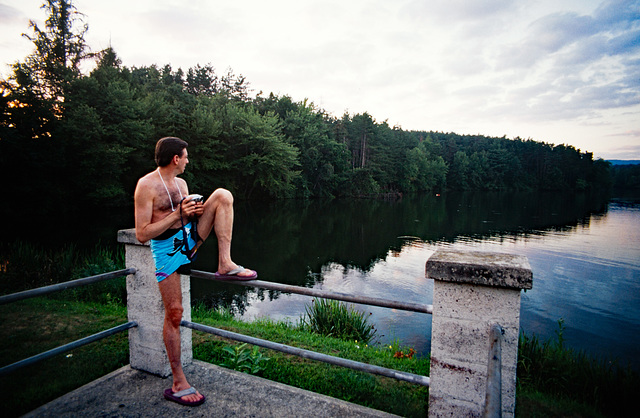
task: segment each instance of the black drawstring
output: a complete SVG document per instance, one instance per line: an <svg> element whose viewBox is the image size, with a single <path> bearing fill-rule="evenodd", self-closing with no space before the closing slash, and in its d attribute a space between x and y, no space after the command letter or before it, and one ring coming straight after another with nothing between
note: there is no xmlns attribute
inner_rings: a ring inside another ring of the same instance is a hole
<svg viewBox="0 0 640 418"><path fill-rule="evenodd" d="M180 209L181 227L183 234L183 238L185 250L185 254L191 262L195 257L195 251L192 253L188 246L188 236L185 227L183 214L182 209L182 204L186 197L184 197L180 202ZM193 217L195 218L191 221L193 226L192 229L192 236L197 245L199 238L197 231L197 217Z"/></svg>

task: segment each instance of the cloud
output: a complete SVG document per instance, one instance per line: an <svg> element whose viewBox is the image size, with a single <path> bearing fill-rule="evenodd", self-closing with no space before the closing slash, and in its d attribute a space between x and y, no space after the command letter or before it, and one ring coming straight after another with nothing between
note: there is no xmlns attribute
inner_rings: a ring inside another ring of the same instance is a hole
<svg viewBox="0 0 640 418"><path fill-rule="evenodd" d="M634 159L636 160L640 159L640 144L629 144L627 145L618 146L614 145L608 145L603 153L602 158L609 159L613 159L630 160ZM635 137L637 141L638 136L636 133Z"/></svg>
<svg viewBox="0 0 640 418"><path fill-rule="evenodd" d="M621 136L639 138L640 140L640 130L631 130L624 132L620 132L607 135L608 136L612 137ZM637 145L638 149L640 149L640 144Z"/></svg>
<svg viewBox="0 0 640 418"><path fill-rule="evenodd" d="M633 52L637 52L640 48L640 28L623 33L609 40L608 45L609 46L608 50L609 54L614 55L620 55Z"/></svg>
<svg viewBox="0 0 640 418"><path fill-rule="evenodd" d="M638 41L640 37L639 2L623 1L605 2L590 15L582 15L576 12L551 13L541 17L532 22L518 40L506 44L503 51L495 55L495 73L503 75L501 86L506 93L502 96L503 100L487 108L488 112L500 111L522 120L539 121L575 120L587 117L599 117L602 110L631 107L640 103L640 80L637 76L639 67L640 49Z"/></svg>
<svg viewBox="0 0 640 418"><path fill-rule="evenodd" d="M114 0L107 2L76 0L76 8L85 14L90 27L87 39L94 51L112 45L126 66L171 65L175 69L210 63L221 73L231 67L235 73L245 75L253 91L291 96L295 101L307 98L334 115L368 112L377 120L387 120L408 129L430 129L468 133L499 134L510 133L524 137L567 137L562 141L582 142L586 139L627 130L637 122L640 97L640 1L617 1L583 0L576 2L509 0L398 0L393 2L380 0L320 1L275 0L268 2L256 0L178 2L174 0ZM25 0L19 7L0 4L0 19L15 19L11 33L2 20L0 51L12 61L26 56L7 43L9 39L29 45L19 34L28 30L26 16L40 18L45 15L38 0Z"/></svg>
<svg viewBox="0 0 640 418"><path fill-rule="evenodd" d="M591 17L579 16L575 13L563 13L546 16L532 23L527 29L524 39L507 46L498 58L501 67L528 68L547 58L551 54L555 53L577 42L594 34L593 22Z"/></svg>
<svg viewBox="0 0 640 418"><path fill-rule="evenodd" d="M511 0L477 0L473 1L461 0L433 0L429 1L417 0L406 2L402 9L404 14L411 17L451 23L467 23L475 21L485 21L513 10L517 7L515 2Z"/></svg>
<svg viewBox="0 0 640 418"><path fill-rule="evenodd" d="M17 9L11 6L3 4L0 4L0 23L5 24L9 23L13 23L16 19L22 17L22 13Z"/></svg>
<svg viewBox="0 0 640 418"><path fill-rule="evenodd" d="M628 26L622 26L625 29L636 23L640 17L640 3L636 0L609 0L601 3L594 13L594 15L597 21L605 25L616 27L620 27L624 24Z"/></svg>
<svg viewBox="0 0 640 418"><path fill-rule="evenodd" d="M500 57L500 63L505 66L525 68L541 63L557 54L559 61L571 59L572 63L592 62L605 56L631 53L638 50L638 31L640 31L640 2L634 1L606 1L594 12L593 16L581 15L575 12L554 13L541 17L528 26L523 38L507 47Z"/></svg>

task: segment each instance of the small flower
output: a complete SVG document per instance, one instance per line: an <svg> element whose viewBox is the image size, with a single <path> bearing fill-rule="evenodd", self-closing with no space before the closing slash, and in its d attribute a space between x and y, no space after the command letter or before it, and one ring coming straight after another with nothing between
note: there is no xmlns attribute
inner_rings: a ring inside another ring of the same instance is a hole
<svg viewBox="0 0 640 418"><path fill-rule="evenodd" d="M67 354L66 357L66 358L70 358L74 355L70 353L71 354Z"/></svg>

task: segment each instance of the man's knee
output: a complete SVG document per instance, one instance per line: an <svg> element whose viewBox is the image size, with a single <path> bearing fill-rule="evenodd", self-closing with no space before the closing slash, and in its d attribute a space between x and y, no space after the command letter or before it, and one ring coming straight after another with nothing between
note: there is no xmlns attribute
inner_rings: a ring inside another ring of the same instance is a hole
<svg viewBox="0 0 640 418"><path fill-rule="evenodd" d="M174 326L180 326L180 322L181 322L184 309L181 304L173 304L168 307L165 314L168 321Z"/></svg>
<svg viewBox="0 0 640 418"><path fill-rule="evenodd" d="M222 188L218 188L213 192L212 196L215 202L216 201L220 203L218 204L227 205L232 205L234 200L232 193L228 190Z"/></svg>

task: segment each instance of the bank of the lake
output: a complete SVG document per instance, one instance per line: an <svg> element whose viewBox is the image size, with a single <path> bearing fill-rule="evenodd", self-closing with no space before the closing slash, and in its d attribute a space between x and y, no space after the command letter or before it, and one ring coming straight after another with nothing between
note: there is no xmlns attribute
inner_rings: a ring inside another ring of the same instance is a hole
<svg viewBox="0 0 640 418"><path fill-rule="evenodd" d="M545 338L553 338L560 318L566 323L565 340L569 347L585 350L594 355L631 363L640 371L640 199L638 195L611 197L589 194L469 192L405 196L399 200L325 200L235 201L236 219L232 251L236 261L259 272L261 280L429 304L432 299L432 283L424 278L424 264L433 252L441 248L513 252L528 257L534 274L533 289L522 294L521 329ZM80 224L76 231L78 242L48 242L46 254L31 254L23 240L2 241L3 267L9 251L21 256L20 269L1 283L5 292L19 290L29 282L45 284L52 278L62 280L74 273L73 261L95 248L97 242L114 243L117 229L133 227L132 221L122 221L123 216L114 213L95 224ZM214 306L232 307L245 321L268 315L271 319L297 321L310 302L309 298L192 279L193 299ZM380 343L401 339L425 356L430 350L431 316L362 306L371 316L381 336ZM217 271L216 240L208 240L199 252L194 268L207 271ZM93 265L108 254L86 260ZM29 233L22 237L39 238L37 234ZM124 255L113 252L120 260Z"/></svg>
<svg viewBox="0 0 640 418"><path fill-rule="evenodd" d="M595 362L592 368L581 361L580 354L565 349L559 350L556 341L534 343L531 337L521 345L519 356L534 361L519 366L516 416L522 417L541 416L617 416L631 406L631 395L640 382L638 376ZM126 307L116 303L79 302L60 297L34 299L0 307L0 316L3 320L0 329L0 365L5 365L26 356L67 342L71 339L126 321ZM270 379L404 416L425 416L428 403L427 388L301 359L261 349L270 360L261 376ZM6 399L3 409L8 416L18 416L44 403L118 368L127 362L128 344L125 333L72 351L0 379L0 389L8 393L17 385L22 389ZM388 348L373 347L347 341L306 333L289 323L272 321L267 319L251 322L238 321L224 311L213 311L197 307L193 311L194 321L329 354L415 373L428 374L428 361L424 359L393 357L397 351L408 352L408 347L400 343ZM225 360L224 346L237 344L210 335L194 332L194 357L217 365ZM568 380L569 372L573 378L581 370L595 378ZM537 387L536 377L555 385ZM47 318L40 322L34 318Z"/></svg>
<svg viewBox="0 0 640 418"><path fill-rule="evenodd" d="M234 258L248 267L259 269L261 279L344 292L389 297L419 303L430 303L429 282L424 279L424 262L434 250L445 247L514 252L528 256L534 273L534 289L523 294L521 328L528 335L537 335L541 342L556 338L559 319L564 319L563 343L565 348L585 351L600 358L604 365L616 360L623 364L639 359L640 275L640 211L637 198L619 200L588 195L464 193L439 196L408 196L399 201L320 201L236 202L236 226L233 246ZM3 242L0 279L11 277L4 289L5 293L14 283L22 287L25 273L39 273L37 285L50 284L48 274L87 272L74 277L98 273L95 266L106 259L122 263L122 253L91 255L93 247L99 252L103 249L95 244L78 246L60 243L38 254L19 242ZM247 321L266 316L275 321L295 322L310 302L308 298L263 291L247 291L233 285L206 283L193 279L192 284L194 298L212 306L231 306L239 318ZM430 317L422 314L399 314L388 310L363 308L373 313L371 317L382 335L380 345L397 340L427 356L429 351ZM195 268L215 272L215 242L207 242L200 252ZM120 293L108 289L100 293L101 302L124 300ZM85 255L85 265L79 270L72 265L78 254ZM564 376L562 363L554 372L556 376Z"/></svg>

